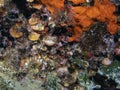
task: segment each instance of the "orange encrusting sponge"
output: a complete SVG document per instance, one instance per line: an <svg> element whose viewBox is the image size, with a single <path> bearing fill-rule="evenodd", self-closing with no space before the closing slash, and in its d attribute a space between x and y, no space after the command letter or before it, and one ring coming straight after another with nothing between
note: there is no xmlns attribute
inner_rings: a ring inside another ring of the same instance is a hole
<svg viewBox="0 0 120 90"><path fill-rule="evenodd" d="M74 33L72 37L68 38L68 41L71 42L78 39L81 35L83 31L88 29L95 21L96 20L103 22L108 22L107 26L107 30L108 30L110 34L114 34L116 33L119 28L120 30L120 26L117 25L117 17L118 16L114 15L115 9L115 5L111 2L109 1L111 0L101 0L103 1L98 0L94 0L95 2L94 1L94 6L75 6L75 7L73 6L71 11L74 12L74 16L73 17L75 21L76 22L72 25L74 25L73 32ZM51 13L52 14L54 15L57 9L58 10L63 9L64 7L64 0L51 0L53 1L47 0L41 0L44 5L46 5L46 7ZM73 2L75 4L83 3L87 0L67 0Z"/></svg>

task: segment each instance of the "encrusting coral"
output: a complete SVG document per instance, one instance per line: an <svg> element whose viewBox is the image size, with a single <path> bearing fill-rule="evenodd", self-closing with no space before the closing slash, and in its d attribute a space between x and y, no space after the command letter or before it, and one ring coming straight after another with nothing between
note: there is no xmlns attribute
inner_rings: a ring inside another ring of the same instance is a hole
<svg viewBox="0 0 120 90"><path fill-rule="evenodd" d="M11 36L15 38L19 38L23 36L23 32L19 31L23 28L20 27L22 26L21 23L17 23L11 27L9 32Z"/></svg>
<svg viewBox="0 0 120 90"><path fill-rule="evenodd" d="M40 36L41 35L35 32L31 32L28 37L30 39L28 40L34 41L38 40Z"/></svg>

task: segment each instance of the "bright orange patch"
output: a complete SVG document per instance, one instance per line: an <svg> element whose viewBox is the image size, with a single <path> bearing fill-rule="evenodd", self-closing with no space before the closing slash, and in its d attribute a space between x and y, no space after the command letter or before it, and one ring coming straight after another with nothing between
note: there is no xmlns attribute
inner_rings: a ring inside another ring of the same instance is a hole
<svg viewBox="0 0 120 90"><path fill-rule="evenodd" d="M107 28L111 35L112 34L116 33L116 32L119 28L120 30L120 26L117 25L117 16L114 15L115 9L115 5L111 2L109 1L111 0L93 0L95 1L94 6L78 6L72 7L72 12L74 12L74 16L73 16L75 21L73 30L74 34L74 35L67 40L72 41L73 41L77 39L81 35L84 30L89 28L91 25L92 24L93 24L95 19L102 22L108 22ZM63 10L64 6L64 0L41 0L41 1L45 6L46 4L46 7L53 15L56 14L56 11ZM83 3L86 1L84 0L67 0L73 2L75 4Z"/></svg>

